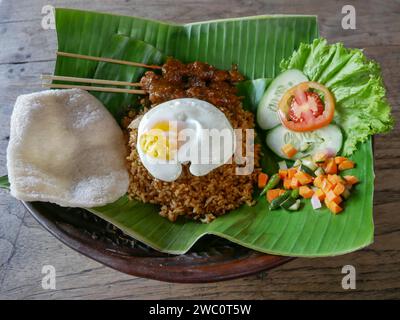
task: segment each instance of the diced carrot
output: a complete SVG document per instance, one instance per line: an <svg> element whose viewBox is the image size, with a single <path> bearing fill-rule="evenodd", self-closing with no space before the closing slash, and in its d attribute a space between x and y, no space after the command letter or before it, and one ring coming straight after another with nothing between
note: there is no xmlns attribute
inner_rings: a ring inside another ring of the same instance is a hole
<svg viewBox="0 0 400 320"><path fill-rule="evenodd" d="M337 183L333 190L334 193L339 196L344 192L346 188L345 187L342 183Z"/></svg>
<svg viewBox="0 0 400 320"><path fill-rule="evenodd" d="M326 194L332 189L333 185L326 179L325 179L322 184L320 188L321 188L324 193Z"/></svg>
<svg viewBox="0 0 400 320"><path fill-rule="evenodd" d="M325 203L328 208L332 213L336 214L340 213L343 209L336 203L331 201L326 201L325 199Z"/></svg>
<svg viewBox="0 0 400 320"><path fill-rule="evenodd" d="M288 173L288 170L281 169L280 168L278 173L281 179L282 180L283 180L287 177Z"/></svg>
<svg viewBox="0 0 400 320"><path fill-rule="evenodd" d="M341 196L345 199L348 199L350 197L350 193L349 189L345 188L345 190L342 194Z"/></svg>
<svg viewBox="0 0 400 320"><path fill-rule="evenodd" d="M326 192L326 199L331 202L334 202L338 204L342 202L342 200L340 196L336 195L333 191L334 190L330 190L327 194Z"/></svg>
<svg viewBox="0 0 400 320"><path fill-rule="evenodd" d="M295 178L295 177L291 179L291 188L294 189L298 188L300 185L300 184L297 178Z"/></svg>
<svg viewBox="0 0 400 320"><path fill-rule="evenodd" d="M322 190L318 188L314 193L317 198L321 201L325 199L326 195L325 194Z"/></svg>
<svg viewBox="0 0 400 320"><path fill-rule="evenodd" d="M260 172L258 176L258 188L260 188L260 189L265 187L268 181L268 175L264 173Z"/></svg>
<svg viewBox="0 0 400 320"><path fill-rule="evenodd" d="M298 152L296 148L291 144L289 143L290 144L285 144L281 149L284 154L289 158L291 158Z"/></svg>
<svg viewBox="0 0 400 320"><path fill-rule="evenodd" d="M329 190L327 194L326 192L326 198L328 201L332 201L338 196L332 191L334 190L330 190L330 192Z"/></svg>
<svg viewBox="0 0 400 320"><path fill-rule="evenodd" d="M295 175L294 177L299 181L301 185L306 185L312 182L312 177L308 174L304 172L300 171L298 171Z"/></svg>
<svg viewBox="0 0 400 320"><path fill-rule="evenodd" d="M335 159L335 163L338 164L339 164L347 160L347 158L345 157L340 156L336 156Z"/></svg>
<svg viewBox="0 0 400 320"><path fill-rule="evenodd" d="M334 159L335 158L331 158L327 160L327 163L324 169L327 174L336 174L337 172L337 166Z"/></svg>
<svg viewBox="0 0 400 320"><path fill-rule="evenodd" d="M355 165L353 161L347 160L339 164L339 170L341 171L354 168Z"/></svg>
<svg viewBox="0 0 400 320"><path fill-rule="evenodd" d="M279 194L279 196L285 193L287 191L283 189L280 189Z"/></svg>
<svg viewBox="0 0 400 320"><path fill-rule="evenodd" d="M335 204L341 204L339 203L343 202L343 198L340 196L339 196L336 198L335 199L333 202L337 203Z"/></svg>
<svg viewBox="0 0 400 320"><path fill-rule="evenodd" d="M336 185L337 182L334 176L336 175L328 174L327 176L327 180L331 183L332 183L333 186Z"/></svg>
<svg viewBox="0 0 400 320"><path fill-rule="evenodd" d="M299 193L303 198L307 198L307 199L312 197L314 193L312 189L307 186L300 186L299 189Z"/></svg>
<svg viewBox="0 0 400 320"><path fill-rule="evenodd" d="M315 187L321 188L322 186L322 184L325 179L326 178L322 175L321 175L319 176L318 176L315 178L313 183Z"/></svg>
<svg viewBox="0 0 400 320"><path fill-rule="evenodd" d="M297 169L295 168L292 168L288 169L288 177L289 179L293 178L297 171Z"/></svg>
<svg viewBox="0 0 400 320"><path fill-rule="evenodd" d="M282 190L280 189L272 189L268 190L266 195L267 199L267 200L270 204L275 198L279 197L279 194L280 196Z"/></svg>
<svg viewBox="0 0 400 320"><path fill-rule="evenodd" d="M329 174L327 177L328 181L332 183L334 185L335 185L339 183L340 183L344 184L345 182L341 177L336 174Z"/></svg>
<svg viewBox="0 0 400 320"><path fill-rule="evenodd" d="M285 178L283 184L284 188L288 190L289 189L291 189L291 179L287 178Z"/></svg>
<svg viewBox="0 0 400 320"><path fill-rule="evenodd" d="M347 176L344 176L345 181L350 185L353 185L358 183L359 181L357 177L355 176L349 175L345 175Z"/></svg>

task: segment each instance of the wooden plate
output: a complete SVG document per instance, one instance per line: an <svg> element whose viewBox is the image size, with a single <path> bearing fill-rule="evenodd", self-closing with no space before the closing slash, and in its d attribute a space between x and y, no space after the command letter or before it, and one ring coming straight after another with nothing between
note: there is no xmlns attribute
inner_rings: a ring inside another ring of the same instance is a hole
<svg viewBox="0 0 400 320"><path fill-rule="evenodd" d="M235 244L224 239L213 236L206 236L202 238L194 245L190 251L183 255L169 255L158 252L124 234L117 228L83 209L61 207L54 204L41 202L22 202L34 218L52 234L66 245L82 254L114 269L131 275L163 281L182 283L199 283L219 281L236 278L270 269L289 261L294 258L269 255L260 253Z"/></svg>

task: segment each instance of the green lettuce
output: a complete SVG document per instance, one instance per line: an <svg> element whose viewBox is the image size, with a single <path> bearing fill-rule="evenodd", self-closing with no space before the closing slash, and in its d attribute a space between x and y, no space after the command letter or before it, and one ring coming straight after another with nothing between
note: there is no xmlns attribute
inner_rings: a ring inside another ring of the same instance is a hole
<svg viewBox="0 0 400 320"><path fill-rule="evenodd" d="M336 101L336 108L334 121L342 127L345 137L342 153L347 156L352 154L357 149L357 144L366 141L370 135L388 132L393 128L394 120L391 114L391 109L385 96L386 91L381 77L379 65L375 62L367 59L362 50L345 48L342 43L328 45L325 38L316 39L310 44L301 44L298 50L293 53L291 57L282 61L280 65L282 72L289 69L300 69L310 80L324 84L334 94Z"/></svg>

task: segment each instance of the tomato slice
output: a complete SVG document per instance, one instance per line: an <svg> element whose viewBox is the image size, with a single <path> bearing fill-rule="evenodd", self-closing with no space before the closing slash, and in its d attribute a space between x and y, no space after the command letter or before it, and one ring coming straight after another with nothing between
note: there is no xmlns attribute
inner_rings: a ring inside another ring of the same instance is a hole
<svg viewBox="0 0 400 320"><path fill-rule="evenodd" d="M316 82L303 82L289 89L283 96L279 103L279 109L278 113L280 117L282 124L290 130L299 132L310 131L318 129L328 125L333 119L335 107L335 103L334 98L330 91L324 86ZM322 101L322 99L320 95L324 96Z"/></svg>

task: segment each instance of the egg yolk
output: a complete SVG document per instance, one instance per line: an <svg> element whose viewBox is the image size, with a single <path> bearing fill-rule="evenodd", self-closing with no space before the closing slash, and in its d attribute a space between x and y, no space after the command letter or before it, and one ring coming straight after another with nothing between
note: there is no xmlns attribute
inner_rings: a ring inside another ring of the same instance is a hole
<svg viewBox="0 0 400 320"><path fill-rule="evenodd" d="M142 134L139 139L140 146L143 152L148 155L154 158L162 160L168 160L173 159L176 153L177 149L177 145L176 141L177 133L176 126L167 121L157 123L148 131Z"/></svg>

